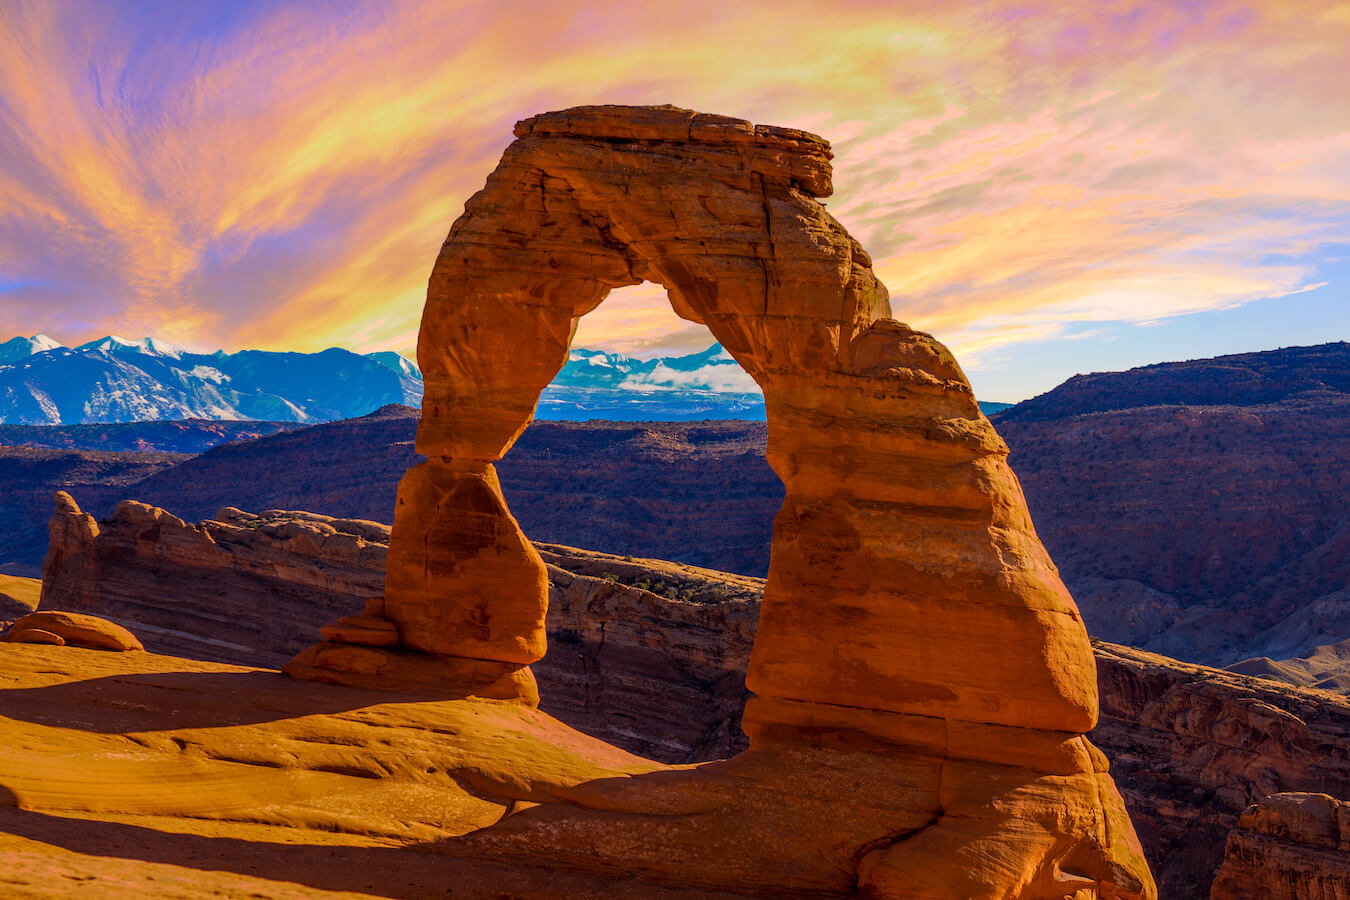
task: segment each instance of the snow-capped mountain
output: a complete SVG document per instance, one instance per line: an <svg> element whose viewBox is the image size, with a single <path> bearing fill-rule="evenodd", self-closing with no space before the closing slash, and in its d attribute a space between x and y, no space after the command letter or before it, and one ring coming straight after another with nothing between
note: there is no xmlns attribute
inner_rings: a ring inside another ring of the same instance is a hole
<svg viewBox="0 0 1350 900"><path fill-rule="evenodd" d="M201 354L149 337L135 341L111 335L70 349L42 334L0 342L0 424L86 424L188 419L247 420L310 423L360 416L391 403L420 405L423 378L414 363L397 353L384 351L361 355L337 348L309 354L250 350ZM719 344L697 354L646 359L577 348L539 401L536 418L560 420L676 421L710 419L765 420L764 400L755 382Z"/></svg>
<svg viewBox="0 0 1350 900"><path fill-rule="evenodd" d="M44 334L38 334L30 337L16 337L0 344L0 364L24 359L32 355L61 347L60 343Z"/></svg>
<svg viewBox="0 0 1350 900"><path fill-rule="evenodd" d="M553 387L613 388L644 392L678 390L697 390L724 393L759 394L758 385L720 345L714 344L705 351L680 357L664 357L645 360L593 350L575 349L570 352L568 362L553 382Z"/></svg>
<svg viewBox="0 0 1350 900"><path fill-rule="evenodd" d="M715 419L765 420L764 400L755 382L722 347L716 343L704 351L690 355L642 360L627 356L586 349L572 349L567 363L542 395L535 415L540 419L569 420L606 419L624 421L669 421Z"/></svg>
<svg viewBox="0 0 1350 900"><path fill-rule="evenodd" d="M366 358L376 361L390 368L401 375L419 380L421 379L421 374L415 363L398 353L391 351L380 351L366 354Z"/></svg>
<svg viewBox="0 0 1350 900"><path fill-rule="evenodd" d="M100 352L123 355L136 354L165 357L178 359L188 352L176 346L152 337L146 337L139 340L131 340L113 335L108 336L76 347L76 351Z"/></svg>
<svg viewBox="0 0 1350 900"><path fill-rule="evenodd" d="M134 340L110 336L70 349L43 335L0 343L0 424L81 424L186 419L257 420L311 423L363 415L389 403L419 404L422 382L414 367L404 372L386 362L335 348L312 354L259 351L195 353L154 338Z"/></svg>

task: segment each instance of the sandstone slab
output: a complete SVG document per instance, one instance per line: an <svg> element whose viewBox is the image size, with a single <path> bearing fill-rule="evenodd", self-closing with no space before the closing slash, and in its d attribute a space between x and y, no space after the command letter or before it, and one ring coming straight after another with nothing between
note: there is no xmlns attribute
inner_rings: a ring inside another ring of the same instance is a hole
<svg viewBox="0 0 1350 900"><path fill-rule="evenodd" d="M39 628L29 628L11 630L9 640L14 643L47 644L57 646L65 646L66 642L61 635Z"/></svg>

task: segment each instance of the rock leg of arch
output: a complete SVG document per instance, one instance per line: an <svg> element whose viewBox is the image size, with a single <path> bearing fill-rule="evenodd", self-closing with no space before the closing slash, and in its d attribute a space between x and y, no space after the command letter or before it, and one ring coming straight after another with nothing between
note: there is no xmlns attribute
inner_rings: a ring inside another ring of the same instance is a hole
<svg viewBox="0 0 1350 900"><path fill-rule="evenodd" d="M615 287L648 280L665 285L678 314L706 325L764 389L769 421L769 459L786 486L748 683L754 695L743 720L752 750L735 759L682 772L582 785L564 804L544 803L470 838L486 852L546 854L565 863L768 891L788 888L922 900L993 898L1153 898L1156 891L1104 759L1084 737L1098 715L1094 665L1081 618L1035 533L1003 443L983 416L956 361L940 343L895 321L867 254L815 199L830 194L830 147L814 135L668 107L585 107L537 116L516 125L516 140L452 229L432 272L418 350L427 388L417 446L429 461L409 471L400 488L384 599L367 611L379 635L397 634L397 645L374 648L329 640L292 663L291 674L355 683L404 683L426 674L448 693L534 700L528 664L543 655L544 570L504 504L492 467L528 423L540 393L564 363L575 322Z"/></svg>

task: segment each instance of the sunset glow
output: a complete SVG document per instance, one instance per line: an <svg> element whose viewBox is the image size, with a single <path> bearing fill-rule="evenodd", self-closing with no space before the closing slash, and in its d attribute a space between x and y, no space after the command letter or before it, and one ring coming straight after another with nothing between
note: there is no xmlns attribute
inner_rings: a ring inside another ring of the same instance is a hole
<svg viewBox="0 0 1350 900"><path fill-rule="evenodd" d="M983 397L1014 400L1083 370L1175 358L1193 336L1196 356L1350 337L1350 103L1344 87L1350 4L1306 3L774 3L587 4L569 9L553 3L2 3L0 14L0 338L43 331L69 344L108 334L150 335L197 348L412 350L430 267L451 223L509 143L513 122L536 112L587 103L667 103L812 130L834 143L836 192L827 207L870 250L898 318L933 332L959 353ZM631 289L582 325L581 345L630 352L689 352L707 345L706 332L674 319L657 288Z"/></svg>

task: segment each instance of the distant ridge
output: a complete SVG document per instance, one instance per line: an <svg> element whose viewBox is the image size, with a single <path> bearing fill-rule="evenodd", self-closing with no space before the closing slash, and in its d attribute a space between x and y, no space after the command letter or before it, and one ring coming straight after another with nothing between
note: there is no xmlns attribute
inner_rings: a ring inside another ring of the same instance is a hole
<svg viewBox="0 0 1350 900"><path fill-rule="evenodd" d="M1076 375L1048 392L1022 402L1000 414L999 423L1051 421L1085 414L1161 406L1257 406L1285 402L1302 395L1350 395L1350 342L1337 342L1305 347L1293 347L1180 362L1157 363L1124 371Z"/></svg>

